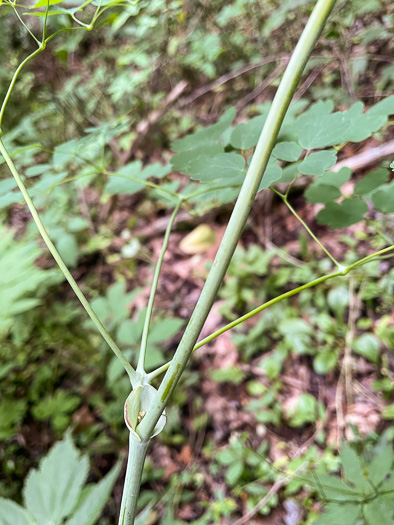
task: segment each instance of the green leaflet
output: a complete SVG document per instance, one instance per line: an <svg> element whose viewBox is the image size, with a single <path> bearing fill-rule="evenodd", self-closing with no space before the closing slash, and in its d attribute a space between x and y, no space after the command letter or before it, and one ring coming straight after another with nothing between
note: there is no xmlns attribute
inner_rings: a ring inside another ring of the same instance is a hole
<svg viewBox="0 0 394 525"><path fill-rule="evenodd" d="M354 192L357 195L365 195L371 192L387 182L389 178L389 174L388 170L384 168L379 169L369 173L358 181L355 185Z"/></svg>
<svg viewBox="0 0 394 525"><path fill-rule="evenodd" d="M177 152L181 152L191 150L197 150L201 148L205 148L207 145L211 145L215 141L217 141L224 132L231 124L235 116L236 111L235 108L229 108L222 116L217 123L199 130L196 132L181 139L174 141L171 145L172 149Z"/></svg>
<svg viewBox="0 0 394 525"><path fill-rule="evenodd" d="M305 192L305 196L308 201L312 203L328 203L337 199L342 196L340 190L336 187L323 184L317 185L311 185Z"/></svg>
<svg viewBox="0 0 394 525"><path fill-rule="evenodd" d="M309 175L313 175L320 176L324 174L324 172L334 166L336 162L337 156L336 152L332 150L328 151L321 151L312 153L308 156L300 163L297 166L298 171L302 174Z"/></svg>
<svg viewBox="0 0 394 525"><path fill-rule="evenodd" d="M392 182L383 186L375 191L372 195L372 202L375 208L376 209L384 213L389 213L394 212L394 180Z"/></svg>
<svg viewBox="0 0 394 525"><path fill-rule="evenodd" d="M298 160L302 152L302 148L298 144L294 142L279 142L274 148L272 152L273 156L280 160L291 162Z"/></svg>
<svg viewBox="0 0 394 525"><path fill-rule="evenodd" d="M318 213L317 217L317 221L319 224L328 225L334 229L344 228L363 220L364 214L368 211L368 207L366 203L356 198L348 198L339 204L332 202L328 203L325 208Z"/></svg>
<svg viewBox="0 0 394 525"><path fill-rule="evenodd" d="M241 123L236 126L232 132L230 140L230 145L236 149L246 150L252 147L256 146L265 122L268 112L266 114L252 118L246 123Z"/></svg>

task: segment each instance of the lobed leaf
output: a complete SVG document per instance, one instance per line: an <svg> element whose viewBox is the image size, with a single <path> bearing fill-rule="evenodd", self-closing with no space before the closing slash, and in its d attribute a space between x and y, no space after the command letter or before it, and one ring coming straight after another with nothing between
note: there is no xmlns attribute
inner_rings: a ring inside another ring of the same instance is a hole
<svg viewBox="0 0 394 525"><path fill-rule="evenodd" d="M87 478L89 465L87 457L80 457L79 451L75 447L69 434L63 441L55 445L41 462L38 470L31 470L26 479L23 492L24 503L27 509L34 517L38 523L50 523L54 525L60 525L65 517L69 516L77 503L83 485Z"/></svg>

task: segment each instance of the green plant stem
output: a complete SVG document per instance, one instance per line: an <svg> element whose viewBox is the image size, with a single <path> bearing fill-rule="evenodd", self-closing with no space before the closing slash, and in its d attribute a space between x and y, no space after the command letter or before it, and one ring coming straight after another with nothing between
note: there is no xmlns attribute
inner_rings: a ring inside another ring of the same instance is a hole
<svg viewBox="0 0 394 525"><path fill-rule="evenodd" d="M17 183L37 227L48 249L54 258L61 271L73 290L77 297L95 325L97 329L111 349L121 362L129 377L133 387L138 384L138 378L136 372L127 360L124 355L103 325L95 313L68 269L50 238L42 222L30 196L18 172L1 139L0 140L0 151Z"/></svg>
<svg viewBox="0 0 394 525"><path fill-rule="evenodd" d="M127 467L123 491L120 515L118 525L124 525L133 524L135 517L138 497L140 490L140 482L143 470L145 458L150 441L146 441L138 442L136 438L130 434L129 437L129 452L127 462Z"/></svg>
<svg viewBox="0 0 394 525"><path fill-rule="evenodd" d="M156 266L146 313L145 318L142 337L138 360L137 373L144 374L145 359L147 346L148 336L154 301L157 289L161 268L167 248L172 228L177 214L184 200L180 199L175 208L171 216L168 224L166 230L160 255L158 260Z"/></svg>
<svg viewBox="0 0 394 525"><path fill-rule="evenodd" d="M222 241L203 289L177 350L149 410L139 426L139 433L142 439L148 439L152 434L153 430L184 370L219 289L253 204L255 197L284 118L305 66L316 42L334 5L336 0L318 0L293 53L274 99L246 176Z"/></svg>
<svg viewBox="0 0 394 525"><path fill-rule="evenodd" d="M194 346L193 351L194 352L215 339L224 333L254 316L271 306L283 300L293 296L301 292L306 289L311 288L328 280L333 278L347 275L351 271L364 264L390 251L394 250L394 245L391 246L374 253L340 270L323 276L282 294L258 307L209 335L200 341ZM170 367L171 360L148 374L146 378L149 382L154 378L165 372Z"/></svg>
<svg viewBox="0 0 394 525"><path fill-rule="evenodd" d="M284 195L273 187L271 187L272 191L280 197L291 212L303 226L307 232L311 237L320 247L337 267L337 268L341 268L340 264L333 256L324 246L315 235L309 227L289 203L287 198L287 194Z"/></svg>
<svg viewBox="0 0 394 525"><path fill-rule="evenodd" d="M36 37L25 23L19 13L15 6L10 2L5 2L12 7L18 19L25 29L35 41L40 47L41 43Z"/></svg>
<svg viewBox="0 0 394 525"><path fill-rule="evenodd" d="M20 72L27 63L38 54L44 50L45 47L42 43L40 46L20 63L14 74L12 78L8 89L3 101L0 111L0 138L2 134L1 131L2 120L3 120L5 110L10 97Z"/></svg>

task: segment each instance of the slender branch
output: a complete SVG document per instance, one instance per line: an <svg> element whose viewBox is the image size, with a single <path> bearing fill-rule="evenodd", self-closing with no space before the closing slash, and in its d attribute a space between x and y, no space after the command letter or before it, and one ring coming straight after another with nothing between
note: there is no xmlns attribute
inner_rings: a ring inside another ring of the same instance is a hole
<svg viewBox="0 0 394 525"><path fill-rule="evenodd" d="M312 238L320 247L337 267L337 268L341 268L340 264L333 256L324 246L321 242L315 235L309 227L305 222L288 202L287 195L284 195L275 189L276 188L271 187L272 191L280 197L291 212L303 226L308 233Z"/></svg>
<svg viewBox="0 0 394 525"><path fill-rule="evenodd" d="M270 156L284 118L305 66L329 15L335 4L335 0L318 0L294 51L274 99L246 176L227 228L202 292L173 359L147 414L139 425L140 436L146 439L151 436L154 428L183 372L214 301L248 217Z"/></svg>
<svg viewBox="0 0 394 525"><path fill-rule="evenodd" d="M6 2L7 4L11 6L20 22L22 24L29 34L35 41L40 47L41 43L23 20L15 6L12 2Z"/></svg>
<svg viewBox="0 0 394 525"><path fill-rule="evenodd" d="M156 266L146 313L145 318L137 368L137 373L144 374L144 369L146 352L149 329L152 313L154 300L156 293L163 260L167 249L171 231L177 214L184 200L180 199L172 214L166 230L160 255L158 260Z"/></svg>
<svg viewBox="0 0 394 525"><path fill-rule="evenodd" d="M344 276L358 267L390 251L394 250L394 245L392 245L355 262L347 267L342 267L343 269L326 275L316 279L294 289L284 293L258 307L209 335L200 341L194 346L193 351L194 352L215 339L224 333L254 316L271 306L283 300L293 296L301 292L306 289L311 288L328 280L337 277ZM165 372L169 367L172 361L170 361L146 375L149 382L154 378Z"/></svg>
<svg viewBox="0 0 394 525"><path fill-rule="evenodd" d="M14 74L12 78L8 89L3 101L0 111L0 138L1 136L1 128L2 122L4 115L5 110L15 84L20 72L25 65L33 58L39 53L43 51L45 46L44 47L41 43L40 46L20 63Z"/></svg>
<svg viewBox="0 0 394 525"><path fill-rule="evenodd" d="M138 376L117 345L103 325L95 313L68 269L50 238L42 222L30 196L18 172L3 143L0 138L0 152L3 156L11 172L14 177L23 196L36 225L46 245L66 279L89 316L102 336L116 356L118 357L127 373L133 386L138 384Z"/></svg>

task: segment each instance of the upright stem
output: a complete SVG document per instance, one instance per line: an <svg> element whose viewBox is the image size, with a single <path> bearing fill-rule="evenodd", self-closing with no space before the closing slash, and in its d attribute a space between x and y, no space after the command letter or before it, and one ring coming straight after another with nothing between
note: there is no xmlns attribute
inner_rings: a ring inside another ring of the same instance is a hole
<svg viewBox="0 0 394 525"><path fill-rule="evenodd" d="M93 310L68 269L50 238L42 222L30 196L17 170L4 145L0 138L0 151L17 183L19 188L32 215L34 221L48 249L79 300L100 333L111 349L121 362L129 377L131 383L134 387L138 382L137 375L133 368L124 356L122 352L103 325Z"/></svg>
<svg viewBox="0 0 394 525"><path fill-rule="evenodd" d="M162 382L150 409L138 427L141 438L146 439L150 437L159 418L187 363L216 296L249 214L266 167L287 110L307 61L331 11L335 4L335 0L318 0L291 58L283 77L273 102L235 206L227 228L204 287L184 334L168 370Z"/></svg>
<svg viewBox="0 0 394 525"><path fill-rule="evenodd" d="M144 368L147 344L149 329L152 313L155 295L157 290L158 282L163 261L168 245L170 235L175 219L183 200L180 198L172 214L166 230L160 255L158 260L156 266L149 299L146 313L138 361L137 373L144 374Z"/></svg>
<svg viewBox="0 0 394 525"><path fill-rule="evenodd" d="M121 508L118 525L133 525L135 517L141 481L145 458L150 441L146 441L138 442L136 438L130 434L129 439L129 453L127 463L127 467L123 492L122 499Z"/></svg>

